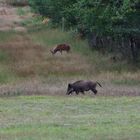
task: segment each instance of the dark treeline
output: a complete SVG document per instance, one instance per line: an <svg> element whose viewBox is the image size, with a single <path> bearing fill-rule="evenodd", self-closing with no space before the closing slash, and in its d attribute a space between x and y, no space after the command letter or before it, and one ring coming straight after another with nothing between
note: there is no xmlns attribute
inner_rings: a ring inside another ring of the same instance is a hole
<svg viewBox="0 0 140 140"><path fill-rule="evenodd" d="M140 4L139 0L29 0L31 6L38 12L42 15L49 17L54 25L64 25L65 29L73 29L79 33L81 37L84 37L88 39L90 47L94 48L103 52L112 52L119 55L124 58L128 60L133 60L133 62L140 62L140 8Z"/></svg>

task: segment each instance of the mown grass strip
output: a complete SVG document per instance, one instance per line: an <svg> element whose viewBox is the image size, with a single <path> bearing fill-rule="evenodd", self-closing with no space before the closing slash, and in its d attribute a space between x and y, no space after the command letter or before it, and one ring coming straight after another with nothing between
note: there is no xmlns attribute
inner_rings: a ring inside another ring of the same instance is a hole
<svg viewBox="0 0 140 140"><path fill-rule="evenodd" d="M64 140L66 139L71 140L76 139L76 140L95 139L102 139L106 140L111 139L116 140L131 139L136 140L140 138L139 132L140 126L139 127L140 120L140 106L139 108L140 101L139 97L124 97L118 98L108 97L110 98L104 97L91 98L84 96L86 97L71 97L67 96L63 97L55 96L21 96L22 97L2 98L0 100L0 138L8 140L15 139L36 139L40 137L40 139L47 139L52 140L57 139Z"/></svg>

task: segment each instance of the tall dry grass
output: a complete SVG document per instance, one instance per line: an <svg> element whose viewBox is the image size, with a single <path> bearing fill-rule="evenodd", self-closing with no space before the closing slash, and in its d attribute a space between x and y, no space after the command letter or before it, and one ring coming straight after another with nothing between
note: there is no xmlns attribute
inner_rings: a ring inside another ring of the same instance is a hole
<svg viewBox="0 0 140 140"><path fill-rule="evenodd" d="M14 35L12 38L5 43L1 43L0 46L1 62L3 58L4 59L3 63L9 70L9 74L10 72L16 75L20 78L44 77L55 76L65 77L83 75L89 71L90 71L90 66L82 56L73 52L72 52L68 54L64 53L63 55L59 54L59 53L54 56L50 53L50 48L45 47L45 46L33 43L27 36L18 35ZM6 55L6 60L5 58Z"/></svg>
<svg viewBox="0 0 140 140"><path fill-rule="evenodd" d="M5 73L12 75L16 75L16 79L28 78L28 79L32 78L51 79L48 77L56 77L52 79L55 82L59 78L65 78L66 81L72 80L72 81L81 79L85 79L98 80L104 82L108 81L109 82L119 84L127 84L131 85L140 84L140 71L132 67L124 61L112 62L110 59L110 54L106 55L103 55L96 51L90 49L86 40L81 40L74 36L69 32L62 32L61 30L55 29L43 28L43 30L36 30L21 34L17 33L9 33L5 34L0 42L0 59L2 67L6 67ZM71 52L68 54L64 52L61 56L60 52L53 56L50 52L50 49L56 45L61 43L67 43L71 45ZM1 74L4 71L2 70Z"/></svg>
<svg viewBox="0 0 140 140"><path fill-rule="evenodd" d="M69 63L65 64L64 62L64 66L71 65L70 70L72 67L75 68L70 64L72 63L77 67L83 66L81 74L78 70L78 73L88 78L98 79L104 81L110 81L115 83L126 84L134 83L135 84L140 84L140 69L137 67L125 61L120 59L115 62L111 60L111 58L112 54L106 53L108 54L102 54L88 47L88 44L86 40L81 40L76 36L72 36L71 32L62 32L61 30L57 29L44 29L43 27L43 30L34 30L30 35L33 41L37 43L41 44L48 50L57 44L62 43L67 43L71 45L72 49L70 56L75 59L71 59L71 61L68 61L67 57L63 56L64 57L63 61L66 61L65 60ZM51 57L53 59L49 62L54 61L57 63L55 59ZM58 61L60 59L59 55L58 57ZM74 58L75 57L79 57L78 58ZM74 73L77 71L73 70L75 71ZM131 82L128 81L133 81Z"/></svg>

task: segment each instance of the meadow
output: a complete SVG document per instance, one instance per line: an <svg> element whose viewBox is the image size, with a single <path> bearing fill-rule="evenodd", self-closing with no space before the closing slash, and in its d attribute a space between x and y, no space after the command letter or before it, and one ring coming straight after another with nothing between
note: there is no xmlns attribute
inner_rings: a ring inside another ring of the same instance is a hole
<svg viewBox="0 0 140 140"><path fill-rule="evenodd" d="M110 58L113 54L107 53L103 54L93 49L89 48L87 40L82 40L72 31L64 31L41 24L42 19L37 17L22 21L21 25L27 29L27 32L19 32L14 30L6 31L0 31L0 140L49 140L100 140L140 140L140 105L140 72L139 68L123 60L118 61L114 63ZM67 84L82 79L98 81L102 84L103 88L98 88L98 93L96 96L88 92L84 95L78 95L66 96ZM68 54L64 52L61 56L60 52L53 56L49 51L58 44L64 42L71 45L71 52ZM19 7L16 12L21 16L28 14Z"/></svg>
<svg viewBox="0 0 140 140"><path fill-rule="evenodd" d="M101 140L136 140L140 139L139 131L140 129L140 105L139 107L140 101L139 97L107 97L99 97L91 98L88 96L77 97L57 96L19 96L21 97L3 98L0 99L0 140L28 140L26 139L34 140L66 140L64 139L73 140L94 140L92 139Z"/></svg>
<svg viewBox="0 0 140 140"><path fill-rule="evenodd" d="M1 32L0 35L1 36L0 41L1 46L0 49L0 60L1 64L0 75L0 82L1 84L15 81L26 78L52 76L65 77L71 78L76 77L82 78L84 77L88 79L92 76L95 80L110 81L115 84L132 85L139 85L140 81L140 73L139 68L130 64L123 60L115 62L115 63L110 60L111 54L108 53L104 55L88 47L88 44L86 40L80 40L77 36L70 32L63 32L59 29L51 29L45 26L41 27L41 29L37 29L34 27L30 28L28 32L21 34L13 31L9 32ZM54 48L58 43L67 43L71 45L71 53L67 54L64 51L63 55L58 53L53 57L50 52L50 49Z"/></svg>

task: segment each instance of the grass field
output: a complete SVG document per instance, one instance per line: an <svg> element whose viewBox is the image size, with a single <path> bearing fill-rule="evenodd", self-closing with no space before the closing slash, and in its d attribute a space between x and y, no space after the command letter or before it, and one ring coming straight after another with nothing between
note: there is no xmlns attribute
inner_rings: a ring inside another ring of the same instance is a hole
<svg viewBox="0 0 140 140"><path fill-rule="evenodd" d="M30 96L26 97L20 96L22 97L4 98L0 98L0 140L62 140L94 140L92 139L101 140L140 140L140 97L125 97L119 98L107 97L109 98L104 97L90 98L85 96L83 97L74 97L48 96Z"/></svg>
<svg viewBox="0 0 140 140"><path fill-rule="evenodd" d="M86 40L82 40L71 32L62 32L61 29L53 29L48 26L42 24L42 18L34 17L22 21L19 25L22 25L28 31L24 32L12 31L0 32L0 140L139 140L140 138L140 69L130 64L123 60L115 62L115 63L110 60L111 54L102 54L89 48ZM95 96L87 92L85 96L81 95L75 96L77 95L67 96L65 95L68 83L70 83L80 79L98 81L102 84L103 88L97 88L99 93ZM60 43L67 43L71 45L71 51L68 55L65 51L62 55L58 53L54 56L50 53L50 49ZM28 12L24 9L18 8L14 16L25 16Z"/></svg>

